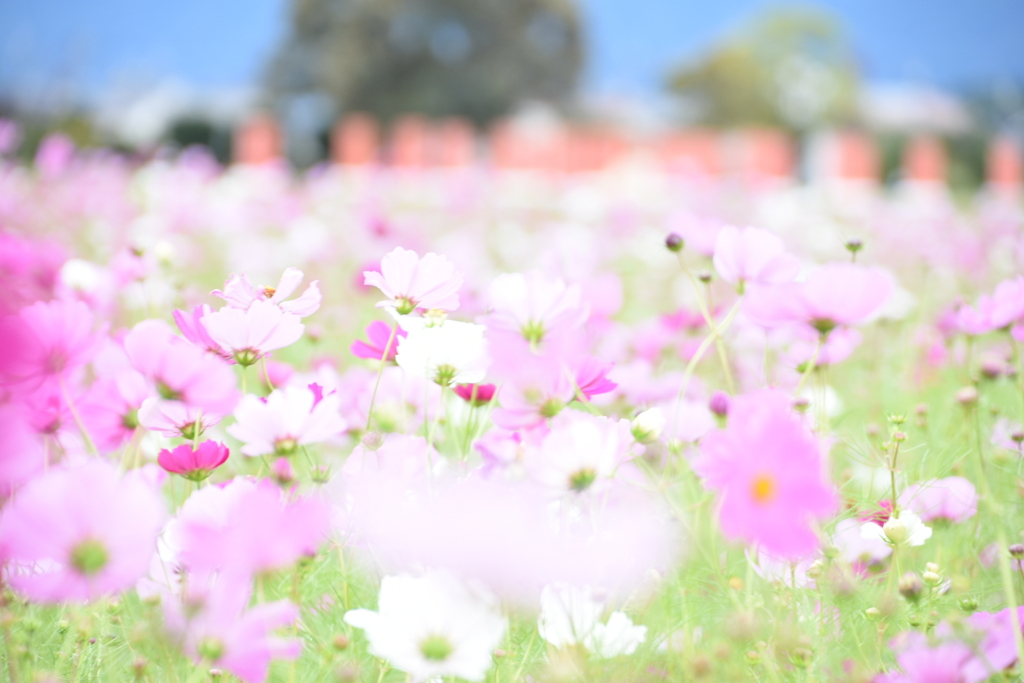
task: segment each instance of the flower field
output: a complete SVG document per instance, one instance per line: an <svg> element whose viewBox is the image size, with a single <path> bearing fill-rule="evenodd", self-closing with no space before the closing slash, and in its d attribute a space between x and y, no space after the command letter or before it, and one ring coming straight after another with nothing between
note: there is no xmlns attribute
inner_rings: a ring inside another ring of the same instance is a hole
<svg viewBox="0 0 1024 683"><path fill-rule="evenodd" d="M942 683L1020 680L1024 650L1024 387L1019 346L1024 342L1024 215L1016 188L992 185L972 196L953 196L939 182L911 180L889 190L863 179L802 185L783 178L711 176L683 165L665 170L638 156L585 172L359 166L320 166L300 175L273 163L222 168L200 150L135 165L106 152L79 152L52 138L31 166L0 159L0 572L0 668L10 681L292 681L868 681Z"/></svg>

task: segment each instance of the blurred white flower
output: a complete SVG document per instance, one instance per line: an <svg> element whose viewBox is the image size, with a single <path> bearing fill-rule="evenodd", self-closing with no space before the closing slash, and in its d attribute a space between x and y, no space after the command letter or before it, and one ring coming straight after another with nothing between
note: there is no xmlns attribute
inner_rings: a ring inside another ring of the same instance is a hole
<svg viewBox="0 0 1024 683"><path fill-rule="evenodd" d="M866 539L879 539L893 546L919 546L932 536L932 529L924 524L916 513L906 509L901 511L896 517L891 517L882 527L873 522L864 523L861 527L861 536Z"/></svg>
<svg viewBox="0 0 1024 683"><path fill-rule="evenodd" d="M413 325L408 321L403 321L403 328L409 330L408 336L401 341L396 357L397 364L409 373L424 377L442 386L477 383L483 379L490 362L484 337L486 329L483 325L453 321L447 321L433 325Z"/></svg>
<svg viewBox="0 0 1024 683"><path fill-rule="evenodd" d="M631 619L621 611L612 612L604 624L599 620L604 610L603 603L594 599L590 587L562 586L556 587L547 586L541 594L541 614L537 624L541 637L558 649L573 645L580 645L599 657L606 658L632 654L646 638L647 627L634 625Z"/></svg>

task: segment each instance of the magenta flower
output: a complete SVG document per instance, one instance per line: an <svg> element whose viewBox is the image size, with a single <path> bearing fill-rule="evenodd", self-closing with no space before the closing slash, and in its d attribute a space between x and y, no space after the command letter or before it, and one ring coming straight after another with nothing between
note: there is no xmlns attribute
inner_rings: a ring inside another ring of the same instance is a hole
<svg viewBox="0 0 1024 683"><path fill-rule="evenodd" d="M190 586L183 600L173 597L163 601L165 624L169 632L180 641L185 651L197 661L205 660L208 665L226 670L245 683L262 683L268 676L270 662L275 659L296 659L301 651L301 640L271 635L275 630L292 624L298 616L298 607L284 600L249 607L251 589L248 581L238 581L231 577L223 577L198 590Z"/></svg>
<svg viewBox="0 0 1024 683"><path fill-rule="evenodd" d="M900 494L900 507L904 507L918 514L923 521L928 522L942 519L954 523L960 523L974 516L977 512L978 494L973 484L964 477L953 476L941 479L931 480L909 486Z"/></svg>
<svg viewBox="0 0 1024 683"><path fill-rule="evenodd" d="M305 329L298 316L287 312L272 302L264 300L254 300L246 310L227 306L202 318L201 323L210 338L239 364L245 366L252 365L269 352L291 345L301 338Z"/></svg>
<svg viewBox="0 0 1024 683"><path fill-rule="evenodd" d="M188 568L201 573L217 571L236 577L249 577L257 573L288 567L301 557L315 555L318 547L326 538L329 524L329 506L317 498L297 498L291 501L272 480L263 480L253 487L240 489L221 519L191 520L183 525L181 559Z"/></svg>
<svg viewBox="0 0 1024 683"><path fill-rule="evenodd" d="M115 466L99 460L90 460L71 468L53 469L26 484L4 510L0 522L0 556L8 565L7 582L31 599L43 602L84 601L125 590L146 574L165 515L163 502L158 492L139 476L122 476Z"/></svg>
<svg viewBox="0 0 1024 683"><path fill-rule="evenodd" d="M391 327L383 321L373 321L365 330L369 343L359 340L354 341L349 349L355 357L380 361L384 355L384 351L391 336ZM399 327L388 351L385 361L394 361L400 340L409 334L405 330Z"/></svg>
<svg viewBox="0 0 1024 683"><path fill-rule="evenodd" d="M454 393L464 400L471 403L475 406L485 405L491 401L496 393L497 387L492 384L461 384L454 387Z"/></svg>
<svg viewBox="0 0 1024 683"><path fill-rule="evenodd" d="M767 230L750 227L741 229L728 225L719 230L716 241L713 260L715 268L722 280L732 284L742 291L747 284L778 284L791 282L800 270L800 260L787 252L781 238Z"/></svg>
<svg viewBox="0 0 1024 683"><path fill-rule="evenodd" d="M377 303L378 307L393 308L400 316L412 313L416 308L454 310L459 307L458 291L463 283L463 274L455 270L454 265L443 256L429 253L421 258L416 252L398 247L381 259L381 272L364 271L364 282L381 290L389 300Z"/></svg>
<svg viewBox="0 0 1024 683"><path fill-rule="evenodd" d="M299 298L286 300L298 287L304 276L303 272L295 268L288 268L284 272L277 286L273 287L266 286L254 287L246 275L233 274L227 281L223 290L214 290L211 294L225 300L230 308L247 310L257 301L269 302L285 312L302 318L312 314L320 307L322 297L318 285L318 281L312 282Z"/></svg>
<svg viewBox="0 0 1024 683"><path fill-rule="evenodd" d="M99 349L104 334L94 330L95 320L92 312L82 301L37 302L21 310L16 319L4 326L5 348L13 357L5 358L3 365L8 381L32 390L48 379L63 377L88 363Z"/></svg>
<svg viewBox="0 0 1024 683"><path fill-rule="evenodd" d="M749 293L743 310L758 324L769 327L792 323L805 323L824 335L839 325L856 325L867 321L881 310L894 288L893 278L885 270L844 263L831 263L814 270L804 282L754 288Z"/></svg>
<svg viewBox="0 0 1024 683"><path fill-rule="evenodd" d="M201 444L194 451L191 443L181 444L172 450L164 449L158 454L157 463L166 471L173 474L177 474L195 482L203 481L210 476L215 469L227 461L230 451L225 445L208 439Z"/></svg>
<svg viewBox="0 0 1024 683"><path fill-rule="evenodd" d="M819 546L819 539L812 526L813 522L832 513L837 505L836 494L826 480L821 448L815 437L792 413L789 396L776 390L761 390L732 398L730 405L728 426L706 434L700 444L701 456L692 464L707 488L719 492L719 526L726 537L760 544L772 555L788 558L802 558L814 552Z"/></svg>

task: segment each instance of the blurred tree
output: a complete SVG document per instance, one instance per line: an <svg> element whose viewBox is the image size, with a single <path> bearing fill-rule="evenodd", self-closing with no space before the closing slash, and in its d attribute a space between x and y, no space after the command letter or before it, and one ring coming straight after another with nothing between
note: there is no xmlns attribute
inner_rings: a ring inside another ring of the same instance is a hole
<svg viewBox="0 0 1024 683"><path fill-rule="evenodd" d="M521 102L532 99L561 104L574 92L584 56L579 16L574 0L292 0L291 32L268 67L267 80L271 101L279 107L291 98L311 93L327 93L338 111L366 111L387 122L404 113L414 112L434 117L464 116L481 125L505 114Z"/></svg>
<svg viewBox="0 0 1024 683"><path fill-rule="evenodd" d="M805 9L770 10L746 30L726 40L696 63L682 65L669 74L668 88L688 101L703 123L720 126L763 125L805 130L824 124L850 123L855 117L858 77L853 52L839 24L827 14Z"/></svg>

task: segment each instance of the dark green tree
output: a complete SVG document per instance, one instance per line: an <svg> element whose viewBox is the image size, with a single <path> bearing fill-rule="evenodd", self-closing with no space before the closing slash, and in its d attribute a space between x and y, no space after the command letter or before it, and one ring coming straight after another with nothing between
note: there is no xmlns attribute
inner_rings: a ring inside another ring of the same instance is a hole
<svg viewBox="0 0 1024 683"><path fill-rule="evenodd" d="M326 94L338 112L363 110L387 122L404 113L417 113L433 117L464 116L481 125L503 115L525 100L538 100L560 105L574 93L584 57L579 15L574 0L292 0L291 31L269 65L267 76L268 92L274 104L308 93Z"/></svg>

